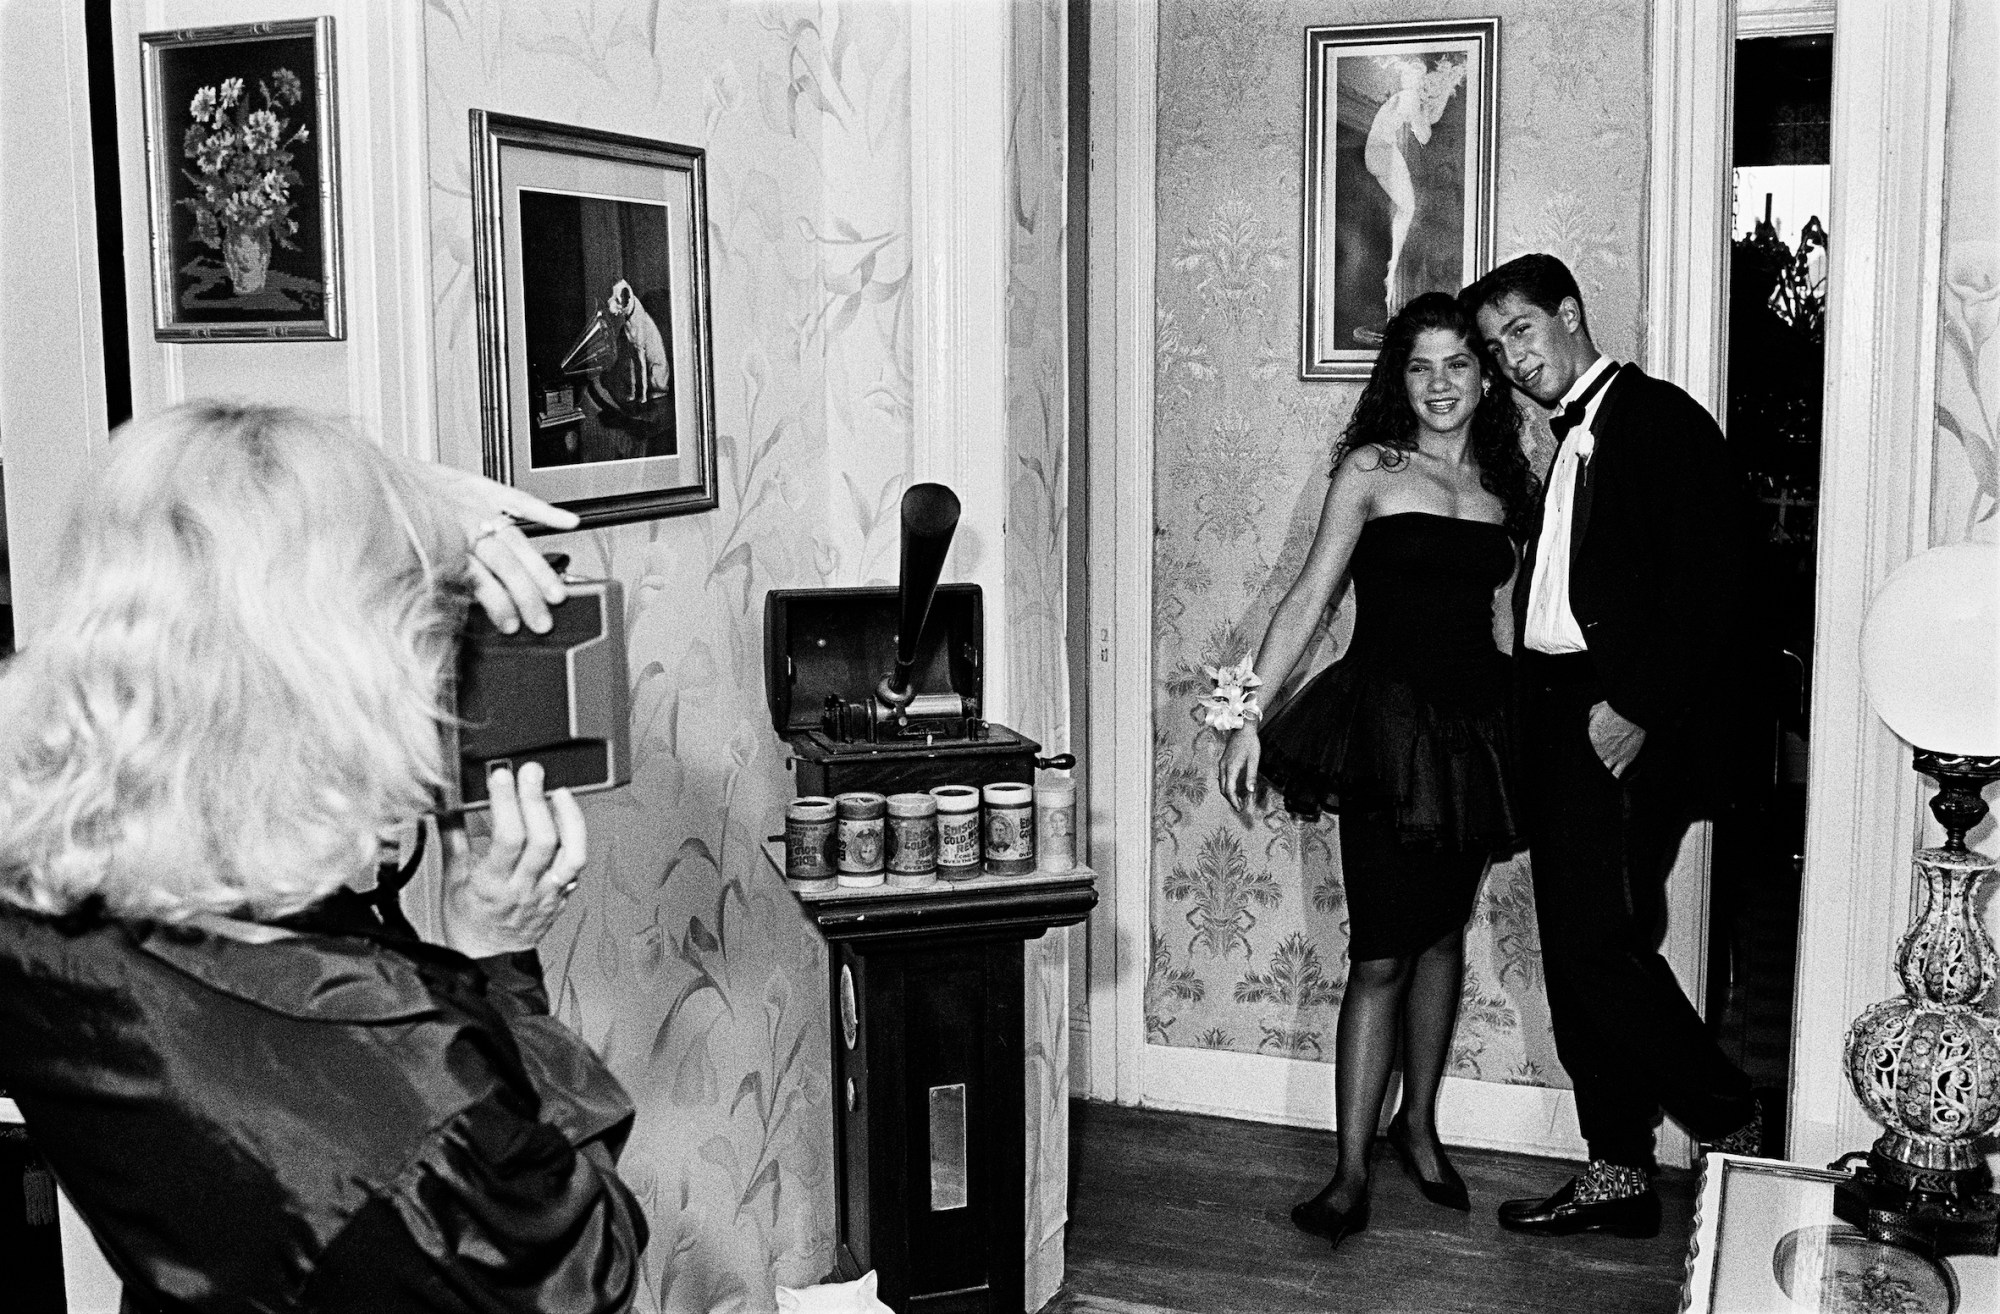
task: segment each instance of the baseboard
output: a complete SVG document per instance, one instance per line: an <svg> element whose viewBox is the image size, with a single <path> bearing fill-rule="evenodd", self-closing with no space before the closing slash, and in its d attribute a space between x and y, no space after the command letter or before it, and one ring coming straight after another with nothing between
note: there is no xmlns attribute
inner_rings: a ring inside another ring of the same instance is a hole
<svg viewBox="0 0 2000 1314"><path fill-rule="evenodd" d="M1059 1294L1065 1277L1066 1226L1058 1226L1038 1245L1028 1242L1024 1271L1024 1307L1029 1310L1042 1309Z"/></svg>
<svg viewBox="0 0 2000 1314"><path fill-rule="evenodd" d="M1330 1064L1240 1052L1147 1045L1144 1052L1142 1101L1146 1106L1294 1126L1329 1129L1334 1126L1334 1070ZM1440 1095L1438 1115L1440 1137L1449 1144L1582 1161L1589 1157L1577 1127L1571 1090L1446 1078Z"/></svg>

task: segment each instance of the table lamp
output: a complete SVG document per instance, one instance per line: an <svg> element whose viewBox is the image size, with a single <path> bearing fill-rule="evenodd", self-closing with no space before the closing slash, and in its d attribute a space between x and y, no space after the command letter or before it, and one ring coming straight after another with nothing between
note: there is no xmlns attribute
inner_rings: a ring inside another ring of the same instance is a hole
<svg viewBox="0 0 2000 1314"><path fill-rule="evenodd" d="M1995 982L1995 946L1977 915L1976 895L1995 863L1967 847L1966 836L1989 811L1982 790L2000 776L2000 544L1962 542L1915 556L1890 576L1870 607L1861 635L1862 672L1869 699L1885 724L1914 748L1914 767L1940 787L1929 806L1948 837L1943 847L1918 849L1914 864L1922 889L1921 908L1898 948L1897 969L1905 994L1867 1008L1849 1028L1845 1051L1847 1075L1860 1101L1886 1129L1870 1151L1848 1154L1836 1166L1853 1172L1836 1190L1836 1214L1875 1237L1938 1256L1955 1253L1993 1254L2000 1245L2000 1200L1978 1142L2000 1119L2000 1025L1984 1007Z"/></svg>

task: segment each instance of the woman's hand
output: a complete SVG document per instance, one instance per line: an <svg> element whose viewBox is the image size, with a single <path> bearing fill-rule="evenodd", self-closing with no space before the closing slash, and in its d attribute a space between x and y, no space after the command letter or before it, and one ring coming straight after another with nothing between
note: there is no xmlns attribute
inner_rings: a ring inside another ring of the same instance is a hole
<svg viewBox="0 0 2000 1314"><path fill-rule="evenodd" d="M587 859L587 830L581 810L567 789L544 795L542 766L530 761L517 774L499 767L488 776L492 836L484 854L474 859L462 812L439 819L445 846L443 877L443 937L446 945L476 959L534 948L557 919Z"/></svg>
<svg viewBox="0 0 2000 1314"><path fill-rule="evenodd" d="M1218 788L1225 801L1240 812L1255 799L1262 746L1255 725L1247 725L1230 733L1218 765Z"/></svg>
<svg viewBox="0 0 2000 1314"><path fill-rule="evenodd" d="M559 509L527 492L442 464L426 467L438 478L466 533L468 551L467 574L475 599L502 633L514 633L524 621L536 633L546 632L552 624L549 608L567 596L560 578L517 526L516 520L530 521L560 530L575 529L580 520L574 513Z"/></svg>

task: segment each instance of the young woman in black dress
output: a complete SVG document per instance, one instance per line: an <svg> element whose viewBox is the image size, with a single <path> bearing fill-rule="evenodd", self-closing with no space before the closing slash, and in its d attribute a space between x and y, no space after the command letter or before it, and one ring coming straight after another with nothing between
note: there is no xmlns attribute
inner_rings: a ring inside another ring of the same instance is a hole
<svg viewBox="0 0 2000 1314"><path fill-rule="evenodd" d="M1483 368L1475 323L1448 294L1418 296L1390 322L1379 358L1340 442L1316 537L1299 577L1278 605L1255 659L1255 672L1274 690L1292 674L1344 579L1354 580L1357 619L1348 650L1259 724L1254 717L1232 733L1218 765L1221 792L1239 810L1252 803L1260 774L1298 815L1338 811L1342 867L1350 921L1349 970L1335 1040L1339 1163L1324 1190L1291 1211L1299 1228L1338 1241L1368 1224L1369 1156L1400 1038L1404 1057L1402 1101L1387 1136L1426 1197L1449 1208L1469 1209L1466 1190L1438 1139L1435 1114L1460 996L1464 931L1477 889L1492 856L1513 850L1518 827L1507 779L1511 576L1535 501L1515 406Z"/></svg>

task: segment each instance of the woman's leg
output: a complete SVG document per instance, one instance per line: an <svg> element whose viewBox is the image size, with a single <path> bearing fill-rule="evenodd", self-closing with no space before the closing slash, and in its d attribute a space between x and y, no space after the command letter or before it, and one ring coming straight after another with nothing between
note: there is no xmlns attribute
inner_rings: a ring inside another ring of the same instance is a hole
<svg viewBox="0 0 2000 1314"><path fill-rule="evenodd" d="M1436 1101L1449 1058L1461 993L1463 960L1463 928L1457 928L1430 946L1416 959L1403 1013L1404 1057L1403 1087L1399 1115L1408 1132L1407 1145L1421 1175L1434 1182L1443 1178L1447 1170L1436 1127Z"/></svg>
<svg viewBox="0 0 2000 1314"><path fill-rule="evenodd" d="M1405 956L1352 961L1339 1016L1336 1043L1336 1091L1339 1157L1334 1176L1315 1201L1345 1212L1358 1204L1367 1194L1370 1155L1379 1123L1381 1108L1397 1049L1399 1025L1413 974L1413 960Z"/></svg>

